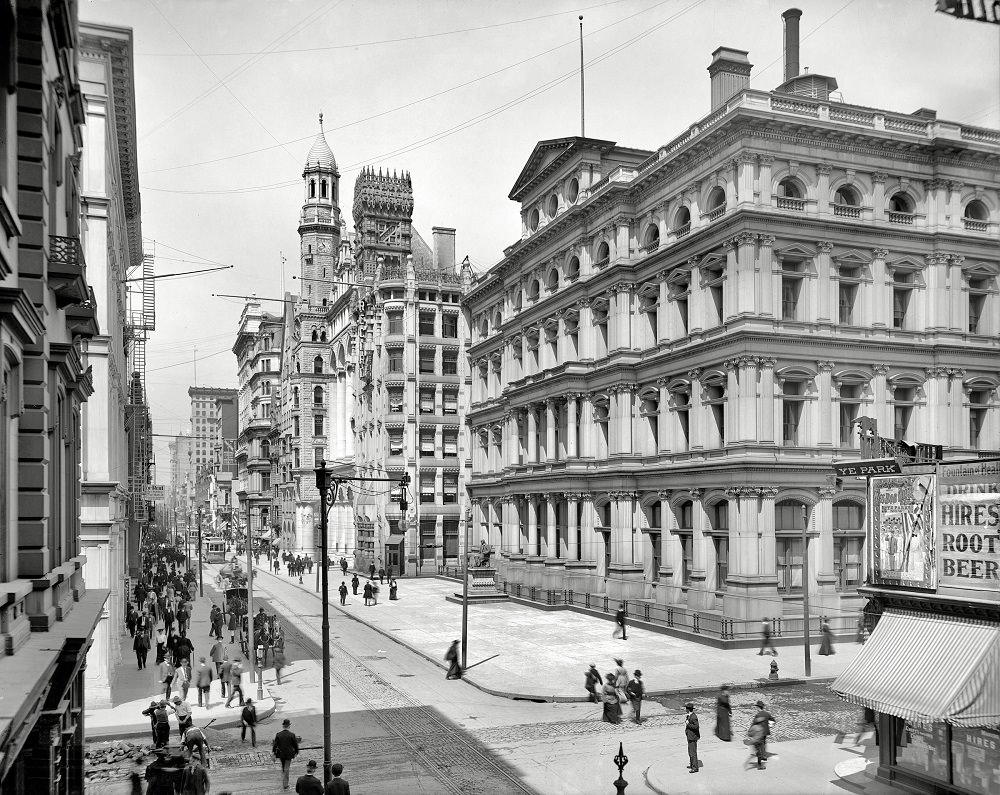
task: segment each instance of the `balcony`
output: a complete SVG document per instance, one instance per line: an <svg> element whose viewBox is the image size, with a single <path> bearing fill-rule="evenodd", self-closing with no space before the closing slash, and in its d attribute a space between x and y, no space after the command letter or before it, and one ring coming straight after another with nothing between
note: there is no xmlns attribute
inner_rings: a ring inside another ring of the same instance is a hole
<svg viewBox="0 0 1000 795"><path fill-rule="evenodd" d="M691 230L691 226L690 222L689 222L673 230L675 237L679 239L684 237L688 235Z"/></svg>
<svg viewBox="0 0 1000 795"><path fill-rule="evenodd" d="M800 212L804 211L806 203L805 199L789 197L783 197L779 196L776 200L778 209Z"/></svg>
<svg viewBox="0 0 1000 795"><path fill-rule="evenodd" d="M96 319L97 305L93 289L88 287L89 298L85 301L69 305L66 310L67 327L72 335L90 338L99 334L100 330Z"/></svg>
<svg viewBox="0 0 1000 795"><path fill-rule="evenodd" d="M907 225L914 225L915 214L911 213L895 211L888 211L887 214L889 223Z"/></svg>
<svg viewBox="0 0 1000 795"><path fill-rule="evenodd" d="M725 204L711 210L706 213L707 221L712 222L722 217L726 210Z"/></svg>
<svg viewBox="0 0 1000 795"><path fill-rule="evenodd" d="M988 232L988 222L967 218L962 218L965 230L979 232Z"/></svg>
<svg viewBox="0 0 1000 795"><path fill-rule="evenodd" d="M50 235L49 240L50 247L48 267L48 282L56 297L56 303L59 308L86 301L89 297L88 289L85 279L85 261L79 238Z"/></svg>
<svg viewBox="0 0 1000 795"><path fill-rule="evenodd" d="M834 204L834 215L838 217L843 217L859 219L861 218L861 208L862 207L842 204Z"/></svg>

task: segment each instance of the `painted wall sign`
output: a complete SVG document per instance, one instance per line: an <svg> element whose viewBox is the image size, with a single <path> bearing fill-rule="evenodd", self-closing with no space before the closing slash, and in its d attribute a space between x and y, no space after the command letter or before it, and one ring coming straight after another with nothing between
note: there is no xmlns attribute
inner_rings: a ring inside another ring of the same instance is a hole
<svg viewBox="0 0 1000 795"><path fill-rule="evenodd" d="M935 516L936 476L932 474L914 474L889 477L878 477L871 480L871 501L870 510L872 537L870 546L871 579L873 584L891 585L934 590L937 583Z"/></svg>
<svg viewBox="0 0 1000 795"><path fill-rule="evenodd" d="M942 464L938 470L939 484L938 516L940 585L967 589L1000 590L1000 461L992 460L959 464Z"/></svg>

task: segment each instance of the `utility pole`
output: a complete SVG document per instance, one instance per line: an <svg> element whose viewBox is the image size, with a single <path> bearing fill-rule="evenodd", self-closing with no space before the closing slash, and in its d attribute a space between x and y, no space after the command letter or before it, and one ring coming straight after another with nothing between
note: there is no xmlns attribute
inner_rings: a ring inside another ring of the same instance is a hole
<svg viewBox="0 0 1000 795"><path fill-rule="evenodd" d="M339 483L331 483L330 474L326 468L326 462L322 460L316 470L316 484L320 494L320 519L321 529L320 552L322 617L321 622L322 660L323 735L323 785L331 779L331 768L330 663L329 613L329 589L327 560L328 548L328 502L332 507L333 497L331 486L338 489Z"/></svg>
<svg viewBox="0 0 1000 795"><path fill-rule="evenodd" d="M802 553L803 559L802 572L804 627L804 666L805 676L811 676L810 624L809 583L808 542L807 532L808 526L808 514L807 509L804 504L801 509L802 527Z"/></svg>
<svg viewBox="0 0 1000 795"><path fill-rule="evenodd" d="M199 570L199 593L200 597L204 597L203 580L203 571L204 567L203 554L202 510L199 507L198 522L198 548Z"/></svg>
<svg viewBox="0 0 1000 795"><path fill-rule="evenodd" d="M254 592L253 588L254 574L251 519L251 505L247 498L247 545L248 591L247 624L247 630L250 634L249 644L250 650L250 681L252 685L255 681L256 661L256 652L252 618L253 612ZM258 699L262 698L263 693L259 692Z"/></svg>
<svg viewBox="0 0 1000 795"><path fill-rule="evenodd" d="M469 569L469 560L470 554L469 545L471 518L471 509L467 507L464 515L465 521L464 544L463 591L461 643L461 665L463 672L467 666L467 645L468 611Z"/></svg>

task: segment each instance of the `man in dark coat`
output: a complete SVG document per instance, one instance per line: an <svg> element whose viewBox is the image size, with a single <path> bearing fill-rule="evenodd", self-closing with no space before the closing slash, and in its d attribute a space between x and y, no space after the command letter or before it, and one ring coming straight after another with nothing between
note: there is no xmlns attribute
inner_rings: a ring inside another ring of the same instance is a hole
<svg viewBox="0 0 1000 795"><path fill-rule="evenodd" d="M286 718L283 722L283 729L276 734L272 746L272 755L280 761L282 770L282 783L283 789L289 789L289 776L291 761L299 753L298 738L290 730L291 721Z"/></svg>
<svg viewBox="0 0 1000 795"><path fill-rule="evenodd" d="M370 581L366 581L364 587L364 604L369 607L372 597L372 585Z"/></svg>
<svg viewBox="0 0 1000 795"><path fill-rule="evenodd" d="M766 749L767 739L771 730L771 724L774 720L772 714L767 710L763 701L759 700L756 704L758 710L751 723L748 735L754 742L754 750L756 757L758 769L764 769L768 754Z"/></svg>
<svg viewBox="0 0 1000 795"><path fill-rule="evenodd" d="M589 694L589 700L594 703L600 702L600 698L597 691L602 686L603 682L601 675L597 669L595 664L592 663L585 675L585 688Z"/></svg>
<svg viewBox="0 0 1000 795"><path fill-rule="evenodd" d="M331 772L333 776L326 786L325 791L326 795L350 795L350 786L346 779L340 778L343 771L343 765L339 763L332 764Z"/></svg>
<svg viewBox="0 0 1000 795"><path fill-rule="evenodd" d="M613 638L617 638L620 633L622 640L627 640L626 629L625 604L621 603L615 617L616 623L616 628L613 633Z"/></svg>
<svg viewBox="0 0 1000 795"><path fill-rule="evenodd" d="M306 773L298 778L295 789L296 795L323 795L324 791L323 783L315 776L317 764L314 760L310 760L307 764L306 769Z"/></svg>
<svg viewBox="0 0 1000 795"><path fill-rule="evenodd" d="M446 653L445 658L449 663L449 668L446 677L448 679L462 679L462 670L459 657L459 640L454 640L450 646Z"/></svg>
<svg viewBox="0 0 1000 795"><path fill-rule="evenodd" d="M688 771L696 774L699 770L699 764L697 752L697 744L700 737L700 728L698 718L694 711L694 705L691 701L685 705L687 712L685 726L685 734L687 741L689 760Z"/></svg>
<svg viewBox="0 0 1000 795"><path fill-rule="evenodd" d="M777 656L777 651L771 639L771 626L768 618L764 617L762 621L761 634L761 646L758 652L759 656L764 654L766 648L770 650L767 652L773 656Z"/></svg>
<svg viewBox="0 0 1000 795"><path fill-rule="evenodd" d="M356 573L355 573L352 578L351 582L353 593L355 596L358 594L358 590L360 581Z"/></svg>
<svg viewBox="0 0 1000 795"><path fill-rule="evenodd" d="M341 604L346 606L346 598L348 591L346 584L343 581L338 589L340 596Z"/></svg>
<svg viewBox="0 0 1000 795"><path fill-rule="evenodd" d="M644 685L641 679L641 670L634 670L634 678L629 681L625 689L625 691L633 710L632 720L637 724L641 724L641 703L644 697L645 691Z"/></svg>
<svg viewBox="0 0 1000 795"><path fill-rule="evenodd" d="M732 712L729 693L729 685L723 684L717 697L717 720L715 732L717 737L721 740L727 742L731 740L731 716Z"/></svg>

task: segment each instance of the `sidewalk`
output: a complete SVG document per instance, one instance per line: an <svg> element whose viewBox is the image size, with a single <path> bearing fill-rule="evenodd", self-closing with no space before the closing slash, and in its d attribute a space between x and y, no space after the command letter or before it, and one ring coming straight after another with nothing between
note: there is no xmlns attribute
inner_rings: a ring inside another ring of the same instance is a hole
<svg viewBox="0 0 1000 795"><path fill-rule="evenodd" d="M163 696L163 688L159 681L159 666L154 663L156 655L155 638L145 670L138 670L130 639L127 635L123 640L123 656L112 686L112 706L108 708L85 708L84 721L86 740L93 741L116 739L151 739L150 721L142 712L154 700L159 701ZM192 663L194 667L202 656L207 657L214 641L210 634L209 613L212 603L221 604L221 597L208 579L210 568L205 569L204 597L195 598L187 634L194 644ZM225 709L219 681L215 680L210 689L209 708L197 706L198 692L193 684L188 691L188 702L192 707L192 717L195 725L203 727L212 722L213 728L230 728L239 725L240 711L235 705ZM251 685L248 670L243 675L244 693L256 702L259 721L274 713L275 704L268 691L266 676L269 672L273 678L273 670L265 670L264 698L258 701L256 684ZM226 644L230 660L242 655L238 644ZM171 712L171 737L176 736L176 720ZM229 632L224 631L223 640L228 642ZM170 697L180 694L175 688Z"/></svg>
<svg viewBox="0 0 1000 795"><path fill-rule="evenodd" d="M714 688L724 683L747 687L767 686L771 660L779 662L779 684L805 679L802 647L782 647L779 657L759 656L754 649L724 650L644 629L628 628L628 640L612 639L613 622L576 612L540 610L514 602L469 605L468 625L468 668L465 681L483 691L506 698L552 701L585 701L584 673L592 661L603 674L614 669L614 658L622 658L629 672L640 668L650 696ZM330 605L365 624L445 669L443 656L451 641L461 637L462 606L445 600L461 590L461 583L440 578L399 580L399 600L388 601L388 586L381 586L378 605L365 606L362 596L349 593L346 606L341 606L337 589L343 580L350 586L351 571L344 578L338 569L331 569L329 579ZM861 646L851 643L838 644L835 656L818 656L818 643L812 647L812 676L808 678L821 681L834 678L851 662ZM303 577L303 584L283 573L276 575L258 567L256 580L266 595L268 579L278 580L315 594L315 574Z"/></svg>

